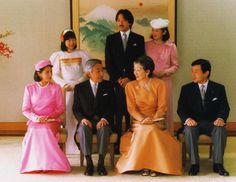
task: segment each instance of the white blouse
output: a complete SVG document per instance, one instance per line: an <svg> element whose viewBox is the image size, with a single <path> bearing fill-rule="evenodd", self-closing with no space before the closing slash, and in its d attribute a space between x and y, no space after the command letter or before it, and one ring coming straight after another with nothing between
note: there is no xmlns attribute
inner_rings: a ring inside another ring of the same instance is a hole
<svg viewBox="0 0 236 182"><path fill-rule="evenodd" d="M86 63L89 58L88 54L86 51L78 50L74 50L73 52L69 53L64 51L60 51L53 53L50 57L53 67L53 80L57 83L62 87L68 84L73 88L77 84L86 80L87 78L84 72L85 63Z"/></svg>

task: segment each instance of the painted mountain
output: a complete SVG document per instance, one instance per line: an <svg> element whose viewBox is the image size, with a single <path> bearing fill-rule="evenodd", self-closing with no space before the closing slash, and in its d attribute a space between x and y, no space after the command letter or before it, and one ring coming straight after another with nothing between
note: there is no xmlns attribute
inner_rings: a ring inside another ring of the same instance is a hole
<svg viewBox="0 0 236 182"><path fill-rule="evenodd" d="M116 31L116 27L115 16L117 12L117 11L106 5L102 5L97 7L90 12L86 15L84 16L80 16L80 27L81 43L88 45L85 47L89 47L90 51L92 51L99 52L104 51L105 43L107 35L114 33Z"/></svg>

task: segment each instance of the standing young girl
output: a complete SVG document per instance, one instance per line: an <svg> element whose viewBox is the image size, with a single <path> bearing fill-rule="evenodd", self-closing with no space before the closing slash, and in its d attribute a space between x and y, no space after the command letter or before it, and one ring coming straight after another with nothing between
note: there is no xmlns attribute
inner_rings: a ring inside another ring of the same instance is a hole
<svg viewBox="0 0 236 182"><path fill-rule="evenodd" d="M77 124L72 112L72 108L74 91L74 87L75 85L84 81L88 78L86 76L84 73L84 66L86 62L89 58L87 52L81 50L75 49L77 48L76 39L75 33L71 29L67 29L62 32L61 37L61 50L54 53L49 57L54 67L53 72L53 80L61 86L66 92L66 128L68 132L68 137L66 145L66 154L74 154L78 153L77 147L74 141L74 133L76 129Z"/></svg>

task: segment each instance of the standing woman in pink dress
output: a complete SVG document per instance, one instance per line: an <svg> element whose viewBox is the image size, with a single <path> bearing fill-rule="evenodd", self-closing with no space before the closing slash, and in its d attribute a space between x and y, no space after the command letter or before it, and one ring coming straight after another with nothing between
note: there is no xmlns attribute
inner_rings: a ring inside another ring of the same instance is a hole
<svg viewBox="0 0 236 182"><path fill-rule="evenodd" d="M145 46L146 54L152 58L155 64L155 69L153 73L154 77L156 77L162 79L165 83L167 90L167 106L168 108L166 118L166 125L167 129L172 135L174 134L173 113L172 92L172 84L171 75L175 73L177 70L179 65L178 64L177 52L176 45L173 43L169 41L170 33L169 35L168 26L169 21L167 19L163 19L159 18L160 19L155 19L150 22L151 28L152 26L151 40L145 43Z"/></svg>
<svg viewBox="0 0 236 182"><path fill-rule="evenodd" d="M64 105L62 92L60 86L56 84L51 82L52 76L52 66L50 60L41 60L35 65L35 69L34 80L37 82L27 85L25 89L22 110L24 116L28 118L28 123L27 121L28 128L24 138L22 147L23 151L22 160L20 170L21 173L36 172L57 171L66 172L70 172L71 168L67 158L60 148L58 144L60 125L61 120L60 116L64 111Z"/></svg>

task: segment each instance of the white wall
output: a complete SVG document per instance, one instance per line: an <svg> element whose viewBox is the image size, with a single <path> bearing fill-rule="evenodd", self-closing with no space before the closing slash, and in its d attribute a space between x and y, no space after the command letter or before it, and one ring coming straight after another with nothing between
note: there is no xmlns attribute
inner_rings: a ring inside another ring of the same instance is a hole
<svg viewBox="0 0 236 182"><path fill-rule="evenodd" d="M14 50L14 55L9 61L0 56L0 121L24 121L25 119L21 113L21 108L24 85L33 81L32 79L35 62L40 59L49 57L51 53L59 48L59 35L62 30L70 26L69 0L7 0L1 1L0 10L0 32L7 30L12 30L15 34L4 39ZM236 67L235 61L236 55L235 47L236 39L236 13L235 9L236 5L236 0L177 0L177 42L180 64L180 68L174 76L174 108L175 112L181 86L186 83L191 81L191 62L196 59L201 58L209 59L212 64L212 80L222 83L226 86L229 102L231 107L230 120L236 120L236 94L234 94L236 87L235 75ZM179 120L178 116L175 113L175 120Z"/></svg>
<svg viewBox="0 0 236 182"><path fill-rule="evenodd" d="M236 39L236 13L235 9L236 5L236 0L178 0L177 5L177 40L180 63L180 68L174 78L174 100L175 112L180 91L181 85L191 81L191 62L196 59L203 58L210 60L212 64L212 74L211 79L225 85L228 98L231 109L229 120L236 120L236 81L235 77L236 65L236 53L235 49ZM177 114L174 119L179 120Z"/></svg>
<svg viewBox="0 0 236 182"><path fill-rule="evenodd" d="M51 53L59 49L60 43L59 36L63 29L70 27L70 4L69 0L2 0L0 4L0 32L2 33L8 30L12 31L14 34L4 39L0 39L7 43L14 51L13 57L9 60L1 56L0 58L0 121L24 121L25 119L22 115L21 110L24 88L25 85L33 81L34 64L41 59L49 57Z"/></svg>

